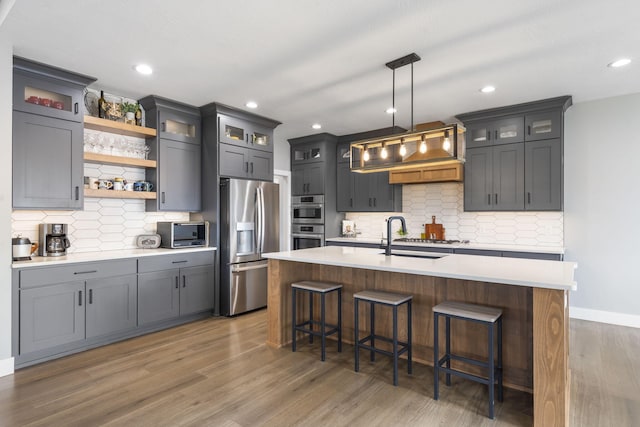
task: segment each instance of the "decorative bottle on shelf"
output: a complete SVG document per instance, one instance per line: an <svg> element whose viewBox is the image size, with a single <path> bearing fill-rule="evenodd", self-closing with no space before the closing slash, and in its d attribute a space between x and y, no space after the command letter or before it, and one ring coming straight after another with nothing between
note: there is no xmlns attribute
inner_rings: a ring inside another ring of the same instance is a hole
<svg viewBox="0 0 640 427"><path fill-rule="evenodd" d="M101 118L106 118L106 114L108 107L106 100L104 96L104 91L100 91L100 97L98 101L98 117Z"/></svg>
<svg viewBox="0 0 640 427"><path fill-rule="evenodd" d="M135 112L135 125L140 126L142 126L142 112L140 106L138 102L137 108Z"/></svg>

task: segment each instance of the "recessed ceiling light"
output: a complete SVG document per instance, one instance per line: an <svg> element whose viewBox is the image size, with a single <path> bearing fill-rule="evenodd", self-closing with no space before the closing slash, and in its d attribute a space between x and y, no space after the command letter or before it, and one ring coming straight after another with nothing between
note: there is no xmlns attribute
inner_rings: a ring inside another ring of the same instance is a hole
<svg viewBox="0 0 640 427"><path fill-rule="evenodd" d="M152 69L149 65L143 64L139 64L134 67L134 68L137 72L144 75L148 75L152 74L153 70Z"/></svg>
<svg viewBox="0 0 640 427"><path fill-rule="evenodd" d="M483 93L490 93L495 91L497 89L493 86L487 85L489 86L486 86L479 90Z"/></svg>
<svg viewBox="0 0 640 427"><path fill-rule="evenodd" d="M317 130L322 128L321 124L317 123L316 123L312 125L312 128Z"/></svg>
<svg viewBox="0 0 640 427"><path fill-rule="evenodd" d="M392 114L397 112L397 109L393 108L394 107L389 107L386 111L387 114Z"/></svg>
<svg viewBox="0 0 640 427"><path fill-rule="evenodd" d="M627 65L631 63L631 60L627 58L624 58L617 60L608 64L608 67L615 68L622 67Z"/></svg>
<svg viewBox="0 0 640 427"><path fill-rule="evenodd" d="M254 101L247 101L245 105L247 108L254 109L258 107L258 104Z"/></svg>

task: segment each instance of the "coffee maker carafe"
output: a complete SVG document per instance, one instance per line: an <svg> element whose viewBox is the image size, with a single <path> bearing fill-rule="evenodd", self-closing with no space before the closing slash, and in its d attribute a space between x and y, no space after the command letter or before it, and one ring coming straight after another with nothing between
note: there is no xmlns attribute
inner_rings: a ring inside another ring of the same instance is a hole
<svg viewBox="0 0 640 427"><path fill-rule="evenodd" d="M56 224L40 224L40 240L41 244L39 248L41 256L65 256L70 245L70 241L67 237L68 224L54 223Z"/></svg>

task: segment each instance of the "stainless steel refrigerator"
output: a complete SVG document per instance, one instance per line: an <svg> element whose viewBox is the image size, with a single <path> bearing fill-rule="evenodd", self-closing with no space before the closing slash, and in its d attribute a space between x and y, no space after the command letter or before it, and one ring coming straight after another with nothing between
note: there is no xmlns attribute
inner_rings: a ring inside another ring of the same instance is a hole
<svg viewBox="0 0 640 427"><path fill-rule="evenodd" d="M262 258L262 253L279 251L279 185L275 183L234 179L222 179L220 183L220 251L221 260L220 301L221 314L230 316L267 306L267 260Z"/></svg>

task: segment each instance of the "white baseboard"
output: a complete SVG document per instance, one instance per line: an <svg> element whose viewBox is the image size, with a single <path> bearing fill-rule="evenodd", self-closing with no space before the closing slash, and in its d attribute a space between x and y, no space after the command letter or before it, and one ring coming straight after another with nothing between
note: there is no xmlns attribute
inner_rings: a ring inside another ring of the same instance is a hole
<svg viewBox="0 0 640 427"><path fill-rule="evenodd" d="M9 358L0 360L0 377L13 374L14 372L14 359L15 358L11 357Z"/></svg>
<svg viewBox="0 0 640 427"><path fill-rule="evenodd" d="M640 315L636 315L604 311L569 306L569 312L570 318L592 321L630 327L640 328Z"/></svg>

